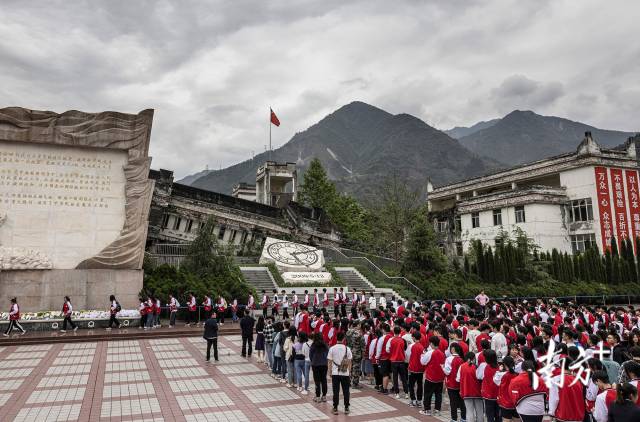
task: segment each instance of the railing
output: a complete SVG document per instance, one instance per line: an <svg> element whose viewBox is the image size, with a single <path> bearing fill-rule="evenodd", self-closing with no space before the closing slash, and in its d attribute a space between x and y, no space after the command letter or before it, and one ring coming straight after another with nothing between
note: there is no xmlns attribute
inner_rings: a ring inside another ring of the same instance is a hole
<svg viewBox="0 0 640 422"><path fill-rule="evenodd" d="M391 267L396 268L399 266L399 262L398 262L392 258L377 255L359 251L347 248L340 247L335 249L339 250L343 254L351 258L361 257L365 257L368 259L380 268Z"/></svg>
<svg viewBox="0 0 640 422"><path fill-rule="evenodd" d="M159 243L151 245L146 253L147 258L151 260L153 266L157 266L167 264L172 266L179 267L187 255L190 243ZM244 264L257 263L259 256L248 256L240 254L240 252L247 253L244 249L246 245L218 245L213 252L216 253L221 250L232 254L235 262L239 264Z"/></svg>
<svg viewBox="0 0 640 422"><path fill-rule="evenodd" d="M361 256L349 256L347 255L339 249L334 247L321 247L326 257L338 263L356 265L365 265L369 270L378 275L384 280L388 280L389 284L399 284L403 285L417 295L424 297L424 291L418 287L406 278L401 276L389 276L378 266L369 259L369 258Z"/></svg>

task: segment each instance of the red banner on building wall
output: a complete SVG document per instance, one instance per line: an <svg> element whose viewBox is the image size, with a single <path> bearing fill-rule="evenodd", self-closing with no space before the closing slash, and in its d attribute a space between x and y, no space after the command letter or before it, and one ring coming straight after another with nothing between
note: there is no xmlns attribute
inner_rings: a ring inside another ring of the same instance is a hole
<svg viewBox="0 0 640 422"><path fill-rule="evenodd" d="M608 176L607 169L603 167L595 167L595 173L597 197L600 220L602 243L602 250L603 252L610 248L611 240L613 236L613 227L610 200Z"/></svg>
<svg viewBox="0 0 640 422"><path fill-rule="evenodd" d="M619 248L621 247L622 241L629 238L629 222L627 217L625 192L623 175L622 173L622 169L610 169L614 211L615 212L616 230Z"/></svg>
<svg viewBox="0 0 640 422"><path fill-rule="evenodd" d="M625 170L626 185L629 208L630 226L633 239L634 249L637 255L635 239L640 235L640 199L638 179L638 172L634 170Z"/></svg>

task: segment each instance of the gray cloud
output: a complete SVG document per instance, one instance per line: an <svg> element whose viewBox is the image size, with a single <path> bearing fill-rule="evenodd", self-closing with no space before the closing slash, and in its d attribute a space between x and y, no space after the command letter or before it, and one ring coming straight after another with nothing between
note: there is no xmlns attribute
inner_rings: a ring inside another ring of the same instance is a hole
<svg viewBox="0 0 640 422"><path fill-rule="evenodd" d="M401 1L392 3L382 0L325 1L189 0L140 0L23 2L7 0L0 9L0 92L3 106L16 105L34 109L136 112L147 107L156 109L151 146L154 167L172 168L179 177L209 167L228 166L262 151L269 138L268 111L271 105L283 124L272 132L276 147L337 108L354 100L366 101L394 113L409 112L440 128L471 124L523 108L575 119L586 119L595 126L637 131L640 50L626 39L636 31L640 2L614 2L603 9L597 0L577 3L566 1L520 2L516 0L478 1ZM604 31L584 30L587 20L592 28L608 28Z"/></svg>
<svg viewBox="0 0 640 422"><path fill-rule="evenodd" d="M505 79L500 85L491 91L491 96L497 108L501 112L508 112L514 108L537 110L544 109L551 104L564 95L563 85L559 82L546 82L544 83L530 79L523 75L512 75Z"/></svg>

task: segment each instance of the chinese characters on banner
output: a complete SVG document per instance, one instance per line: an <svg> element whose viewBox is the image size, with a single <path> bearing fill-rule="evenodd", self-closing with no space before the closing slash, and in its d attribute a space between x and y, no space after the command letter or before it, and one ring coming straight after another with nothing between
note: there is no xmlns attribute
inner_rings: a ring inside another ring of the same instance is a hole
<svg viewBox="0 0 640 422"><path fill-rule="evenodd" d="M631 233L633 237L633 243L635 249L636 247L635 240L640 234L640 201L638 189L638 172L634 170L625 170L625 174L626 182L628 203L629 203ZM638 254L637 249L635 254Z"/></svg>
<svg viewBox="0 0 640 422"><path fill-rule="evenodd" d="M621 169L610 169L611 181L613 197L613 203L615 212L616 230L619 249L620 251L622 242L629 238L629 228L626 210L626 201L624 189L624 180Z"/></svg>
<svg viewBox="0 0 640 422"><path fill-rule="evenodd" d="M609 249L611 244L611 240L613 236L613 227L610 202L608 176L607 169L603 167L595 167L595 171L596 187L601 230L601 234L603 245L603 252Z"/></svg>

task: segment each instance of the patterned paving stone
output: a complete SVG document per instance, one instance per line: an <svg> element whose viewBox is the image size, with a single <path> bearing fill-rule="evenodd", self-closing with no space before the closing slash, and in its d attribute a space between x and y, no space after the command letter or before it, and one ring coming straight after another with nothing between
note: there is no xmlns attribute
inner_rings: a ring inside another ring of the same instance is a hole
<svg viewBox="0 0 640 422"><path fill-rule="evenodd" d="M67 388L61 389L39 390L34 391L27 400L27 404L42 403L73 401L78 401L83 399L86 389L83 387L79 388Z"/></svg>
<svg viewBox="0 0 640 422"><path fill-rule="evenodd" d="M21 386L24 381L24 379L10 379L12 380L7 380L0 383L0 391L12 391L16 390Z"/></svg>
<svg viewBox="0 0 640 422"><path fill-rule="evenodd" d="M78 365L56 366L52 366L47 370L46 375L65 375L78 374L89 373L91 369L91 365L86 364L84 365Z"/></svg>
<svg viewBox="0 0 640 422"><path fill-rule="evenodd" d="M81 404L67 404L63 405L48 406L34 407L29 407L21 409L13 422L52 422L75 421L77 420L80 414Z"/></svg>
<svg viewBox="0 0 640 422"><path fill-rule="evenodd" d="M352 416L363 415L371 415L379 413L393 411L397 410L396 408L388 404L373 397L357 397L353 398L350 398L350 408Z"/></svg>
<svg viewBox="0 0 640 422"><path fill-rule="evenodd" d="M235 365L221 366L218 368L221 373L226 374L237 374L255 372L260 372L260 368L255 365L251 364L238 364L240 365Z"/></svg>
<svg viewBox="0 0 640 422"><path fill-rule="evenodd" d="M86 355L84 356L63 357L59 357L54 360L53 365L75 365L91 363L93 360L93 355Z"/></svg>
<svg viewBox="0 0 640 422"><path fill-rule="evenodd" d="M105 369L107 372L122 371L131 371L135 370L146 369L147 367L144 361L137 360L139 361L114 362L108 362Z"/></svg>
<svg viewBox="0 0 640 422"><path fill-rule="evenodd" d="M42 358L49 352L45 351L40 351L42 352L15 352L10 354L4 358L2 359L4 360L8 360L31 359Z"/></svg>
<svg viewBox="0 0 640 422"><path fill-rule="evenodd" d="M235 386L242 387L250 387L266 385L275 385L280 383L267 374L263 373L261 374L257 374L250 377L244 376L233 376L228 378Z"/></svg>
<svg viewBox="0 0 640 422"><path fill-rule="evenodd" d="M242 411L238 410L232 410L230 411L214 412L185 415L187 422L249 422L249 418L247 418Z"/></svg>
<svg viewBox="0 0 640 422"><path fill-rule="evenodd" d="M22 359L18 360L14 360L0 361L0 369L16 368L35 367L40 363L40 359Z"/></svg>
<svg viewBox="0 0 640 422"><path fill-rule="evenodd" d="M176 397L176 398L181 409L185 410L202 409L216 407L233 405L233 402L226 393L202 393L204 394L181 395Z"/></svg>
<svg viewBox="0 0 640 422"><path fill-rule="evenodd" d="M134 371L130 372L123 372L105 373L104 383L117 383L143 381L148 381L150 379L150 375L148 371Z"/></svg>
<svg viewBox="0 0 640 422"><path fill-rule="evenodd" d="M57 387L66 386L86 385L88 381L89 375L68 375L66 376L57 376L45 377L40 380L37 386L39 388Z"/></svg>
<svg viewBox="0 0 640 422"><path fill-rule="evenodd" d="M297 422L303 422L330 419L327 415L308 403L303 404L285 405L281 405L263 408L260 409L271 422L279 422L291 420L291 415L296 415L295 420Z"/></svg>
<svg viewBox="0 0 640 422"><path fill-rule="evenodd" d="M136 383L132 384L116 384L108 385L104 386L103 391L103 398L125 397L136 396L155 395L155 391L153 385L146 383Z"/></svg>
<svg viewBox="0 0 640 422"><path fill-rule="evenodd" d="M260 388L243 391L244 393L252 403L268 403L276 401L294 400L300 397L292 390L286 387L274 387L272 388Z"/></svg>
<svg viewBox="0 0 640 422"><path fill-rule="evenodd" d="M205 378L201 379L190 379L184 380L170 381L169 384L171 388L174 393L202 391L209 390L215 390L219 388L218 384L213 379L209 378Z"/></svg>
<svg viewBox="0 0 640 422"><path fill-rule="evenodd" d="M0 370L0 380L2 380L12 378L22 378L27 376L30 375L33 370L33 368L21 368L19 369L8 369Z"/></svg>
<svg viewBox="0 0 640 422"><path fill-rule="evenodd" d="M204 377L208 375L206 371L202 367L197 367L193 368L189 367L187 368L167 369L163 370L164 376L169 379L190 378Z"/></svg>
<svg viewBox="0 0 640 422"><path fill-rule="evenodd" d="M190 367L194 367L198 366L198 362L192 358L183 358L181 359L167 359L159 360L158 362L161 368L175 368Z"/></svg>
<svg viewBox="0 0 640 422"><path fill-rule="evenodd" d="M141 399L125 400L117 400L102 402L101 417L117 418L117 417L133 415L147 415L151 413L160 413L161 411L159 403L156 398L139 398Z"/></svg>

